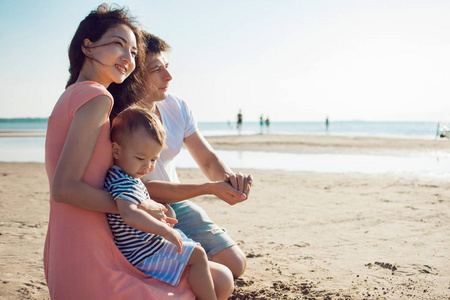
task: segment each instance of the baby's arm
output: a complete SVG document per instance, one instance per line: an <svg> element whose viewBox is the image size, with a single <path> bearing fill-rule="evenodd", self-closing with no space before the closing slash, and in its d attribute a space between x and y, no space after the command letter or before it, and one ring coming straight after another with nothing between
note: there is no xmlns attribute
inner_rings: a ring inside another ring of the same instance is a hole
<svg viewBox="0 0 450 300"><path fill-rule="evenodd" d="M143 210L158 220L169 224L173 227L173 224L175 224L179 221L176 220L176 215L173 210L169 205L156 202L156 201L149 199L151 200L148 200L144 201L137 206L138 208Z"/></svg>
<svg viewBox="0 0 450 300"><path fill-rule="evenodd" d="M168 241L174 244L178 249L178 253L181 253L182 249L182 238L180 234L175 230L169 226L167 224L156 219L149 214L142 210L138 208L138 205L128 200L117 198L116 201L119 212L124 222L128 225L140 231L155 234L160 235Z"/></svg>

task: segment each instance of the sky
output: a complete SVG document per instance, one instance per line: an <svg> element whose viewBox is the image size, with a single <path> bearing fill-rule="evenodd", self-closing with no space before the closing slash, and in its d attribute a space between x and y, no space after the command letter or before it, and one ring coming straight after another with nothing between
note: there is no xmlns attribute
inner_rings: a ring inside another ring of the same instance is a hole
<svg viewBox="0 0 450 300"><path fill-rule="evenodd" d="M198 121L235 121L237 112L241 109L245 121L258 121L260 115L269 116L272 121L322 121L328 116L330 120L411 121L450 122L450 1L425 0L421 1L391 0L229 0L225 1L205 0L116 0L117 4L127 6L132 14L138 18L144 28L164 39L173 49L169 57L169 69L173 77L169 92L188 102ZM4 71L0 76L0 118L37 117L48 117L65 86L68 76L67 49L79 22L102 2L86 0L49 0L45 1L7 0L2 2L0 13L0 52Z"/></svg>

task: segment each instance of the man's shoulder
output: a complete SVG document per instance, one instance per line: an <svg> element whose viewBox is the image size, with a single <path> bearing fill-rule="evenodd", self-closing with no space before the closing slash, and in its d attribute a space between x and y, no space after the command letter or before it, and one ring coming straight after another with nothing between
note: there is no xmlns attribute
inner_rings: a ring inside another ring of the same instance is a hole
<svg viewBox="0 0 450 300"><path fill-rule="evenodd" d="M190 108L188 104L182 99L178 97L169 94L169 95L166 99L162 101L157 103L158 108L166 112L166 114L176 116L182 116L189 115L190 113Z"/></svg>
<svg viewBox="0 0 450 300"><path fill-rule="evenodd" d="M187 105L186 101L178 97L171 94L169 94L167 98L163 101L160 103L166 106L176 106L180 107L185 106Z"/></svg>

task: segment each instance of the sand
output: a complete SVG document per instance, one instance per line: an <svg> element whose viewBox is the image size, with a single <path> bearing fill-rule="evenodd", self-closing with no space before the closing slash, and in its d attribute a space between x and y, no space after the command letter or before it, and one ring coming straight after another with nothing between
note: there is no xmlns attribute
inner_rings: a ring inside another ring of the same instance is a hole
<svg viewBox="0 0 450 300"><path fill-rule="evenodd" d="M450 295L450 181L443 176L438 178L403 175L330 174L323 173L240 170L254 175L255 179L249 201L231 207L212 196L197 197L194 201L204 207L214 221L225 227L248 256L247 272L236 281L236 289L231 299L449 299ZM0 299L49 299L43 271L42 253L48 219L48 186L43 163L0 163ZM212 138L207 139L218 149L240 149L326 153L397 153L439 151L449 152L450 140L413 140L353 138L325 136L318 137L252 136ZM182 169L179 173L182 182L201 182L205 178L198 169Z"/></svg>

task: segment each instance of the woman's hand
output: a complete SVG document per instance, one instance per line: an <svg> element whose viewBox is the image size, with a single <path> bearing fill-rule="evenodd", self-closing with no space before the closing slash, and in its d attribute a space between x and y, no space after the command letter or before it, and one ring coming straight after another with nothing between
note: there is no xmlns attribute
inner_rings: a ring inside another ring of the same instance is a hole
<svg viewBox="0 0 450 300"><path fill-rule="evenodd" d="M167 209L164 205L153 200L147 201L147 200L142 202L142 203L138 205L138 208L146 212L156 219L162 222L171 224L175 224L178 222L176 219L170 218L166 216Z"/></svg>

